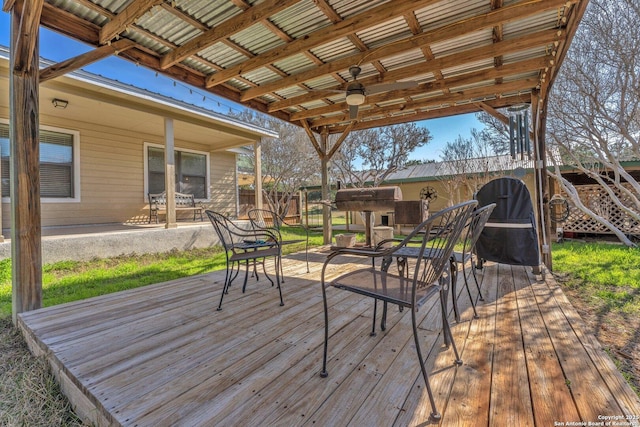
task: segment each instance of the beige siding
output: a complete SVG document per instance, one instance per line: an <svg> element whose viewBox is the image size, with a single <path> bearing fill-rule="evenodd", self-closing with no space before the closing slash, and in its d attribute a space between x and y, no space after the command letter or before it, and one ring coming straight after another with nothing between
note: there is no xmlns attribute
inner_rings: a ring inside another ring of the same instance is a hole
<svg viewBox="0 0 640 427"><path fill-rule="evenodd" d="M403 200L420 200L420 190L427 186L433 187L437 191L438 195L437 199L429 205L429 212L435 212L459 202L473 198L473 194L466 192L453 196L448 194L446 186L439 180L424 180L426 181L392 184L401 188ZM534 177L533 173L528 173L523 180L529 191L532 198L532 202L535 207L535 200L533 200L536 194L535 190ZM388 215L388 212L376 212L375 217L375 225L381 225L381 216ZM363 221L360 215L353 215L352 222L362 225ZM392 214L389 220L391 225L393 223Z"/></svg>
<svg viewBox="0 0 640 427"><path fill-rule="evenodd" d="M232 216L236 216L238 203L236 180L236 154L225 152L212 152L210 156L210 173L212 177L210 185L210 201L207 205L207 208L216 211Z"/></svg>
<svg viewBox="0 0 640 427"><path fill-rule="evenodd" d="M42 223L43 227L56 226L110 223L146 223L148 219L148 206L144 189L144 142L164 145L163 136L154 135L122 129L105 123L89 123L57 117L41 116L42 126L52 126L57 128L79 132L80 180L80 202L42 203ZM175 149L189 149L210 153L210 186L211 202L208 207L235 215L237 207L236 172L236 155L225 151L210 151L210 147L202 144L197 144L182 140L176 134ZM3 228L10 227L10 203L3 203ZM6 118L7 111L2 108L3 117ZM158 118L158 122L162 124L162 118Z"/></svg>

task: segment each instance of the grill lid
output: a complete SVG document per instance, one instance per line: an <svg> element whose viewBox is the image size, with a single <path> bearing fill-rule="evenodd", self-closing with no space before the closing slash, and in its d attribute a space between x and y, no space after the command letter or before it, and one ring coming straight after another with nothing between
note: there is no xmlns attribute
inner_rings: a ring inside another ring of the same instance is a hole
<svg viewBox="0 0 640 427"><path fill-rule="evenodd" d="M400 188L396 186L388 187L374 187L358 189L342 189L337 191L335 201L338 210L367 212L389 210L394 210L395 202L402 200L402 193Z"/></svg>

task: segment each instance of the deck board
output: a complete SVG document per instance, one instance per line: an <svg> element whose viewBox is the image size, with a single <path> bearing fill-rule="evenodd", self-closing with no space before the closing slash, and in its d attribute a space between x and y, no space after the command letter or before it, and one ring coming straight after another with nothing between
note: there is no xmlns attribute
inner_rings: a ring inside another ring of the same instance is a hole
<svg viewBox="0 0 640 427"><path fill-rule="evenodd" d="M369 337L374 302L357 295L329 288L330 330L328 362L329 378L320 378L324 333L320 273L327 251L323 248L310 252L310 274L300 253L285 258L284 306L280 308L277 290L260 273L260 280L251 277L245 294L236 284L225 297L222 311L216 311L224 276L217 272L181 279L21 314L18 322L33 353L46 357L73 405L95 425L164 426L306 425L310 426L425 425L431 410L415 354L410 313L390 307L386 330ZM550 274L544 280L522 267L487 263L478 273L486 301L478 301L478 319L474 319L461 274L457 288L462 318L456 323L449 303L448 314L463 365L455 367L453 351L443 346L439 303L436 297L419 310L420 334L428 355L426 362L443 426L553 425L565 421L597 421L598 415L640 415L640 402L593 336L586 333L584 324ZM356 259L347 259L327 271L332 276L357 266Z"/></svg>

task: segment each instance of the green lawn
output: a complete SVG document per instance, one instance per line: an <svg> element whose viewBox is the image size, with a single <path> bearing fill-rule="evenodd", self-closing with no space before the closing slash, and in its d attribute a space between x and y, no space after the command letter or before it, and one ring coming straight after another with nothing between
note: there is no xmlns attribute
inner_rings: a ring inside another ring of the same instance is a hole
<svg viewBox="0 0 640 427"><path fill-rule="evenodd" d="M67 261L43 266L43 292L42 303L45 307L152 284L204 273L225 268L225 258L220 247L162 254L150 254L135 256L126 256L107 259L98 259L90 261ZM11 313L11 261L7 259L0 261L0 318L10 317ZM284 227L283 232L283 240L304 239L304 232L300 229ZM304 250L304 242L292 245L288 245L283 248L284 254ZM311 233L309 246L318 246L322 244L322 233Z"/></svg>
<svg viewBox="0 0 640 427"><path fill-rule="evenodd" d="M569 289L578 290L596 306L600 309L604 307L609 310L627 314L634 314L640 316L640 249L615 244L597 243L567 242L560 244L554 244L552 250L554 273L568 274L571 278L563 284Z"/></svg>

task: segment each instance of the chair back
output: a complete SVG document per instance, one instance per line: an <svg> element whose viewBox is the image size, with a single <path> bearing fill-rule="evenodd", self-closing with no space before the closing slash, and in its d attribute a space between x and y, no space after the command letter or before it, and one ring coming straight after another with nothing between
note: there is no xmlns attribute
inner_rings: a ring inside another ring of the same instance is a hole
<svg viewBox="0 0 640 427"><path fill-rule="evenodd" d="M267 209L252 209L248 212L248 216L253 225L260 228L275 229L280 229L281 225L282 225L280 219L275 212Z"/></svg>
<svg viewBox="0 0 640 427"><path fill-rule="evenodd" d="M232 224L230 219L226 216L220 213L215 212L210 210L206 210L205 212L212 224L220 241L220 243L226 251L233 249L234 239L234 235L232 231Z"/></svg>
<svg viewBox="0 0 640 427"><path fill-rule="evenodd" d="M478 203L474 199L439 211L432 215L418 226L401 244L414 245L415 260L423 260L415 262L413 274L412 295L412 305L418 307L423 301L421 297L426 289L437 283L443 284L443 275L449 265L450 260L456 244L460 238L463 231L473 210ZM419 243L417 254L415 254L415 243ZM416 241L416 236L421 236L421 240Z"/></svg>
<svg viewBox="0 0 640 427"><path fill-rule="evenodd" d="M473 211L468 221L468 225L465 238L463 242L463 249L462 253L465 254L472 251L483 229L496 205L494 202L490 204L477 208Z"/></svg>

